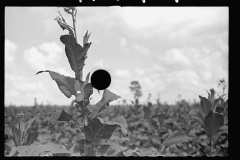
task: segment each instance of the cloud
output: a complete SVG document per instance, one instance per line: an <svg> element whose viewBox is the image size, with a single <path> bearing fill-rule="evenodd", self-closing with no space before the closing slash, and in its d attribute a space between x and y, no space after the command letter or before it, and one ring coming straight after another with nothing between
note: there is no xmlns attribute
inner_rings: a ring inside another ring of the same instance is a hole
<svg viewBox="0 0 240 160"><path fill-rule="evenodd" d="M45 84L44 86L43 82L35 82L31 80L31 79L26 76L15 74L6 74L6 83L9 85L10 84L16 89L20 91L30 91L30 90L34 91L38 90L39 91L45 91L46 89Z"/></svg>
<svg viewBox="0 0 240 160"><path fill-rule="evenodd" d="M136 67L135 72L139 74L140 75L142 75L146 72L144 70L137 68Z"/></svg>
<svg viewBox="0 0 240 160"><path fill-rule="evenodd" d="M145 55L149 55L150 54L150 50L144 47L139 45L140 44L134 44L133 47L134 48L139 51L143 54Z"/></svg>
<svg viewBox="0 0 240 160"><path fill-rule="evenodd" d="M161 72L165 72L167 69L161 66L154 63L152 63L151 70L156 70Z"/></svg>
<svg viewBox="0 0 240 160"><path fill-rule="evenodd" d="M134 33L141 34L146 37L155 36L160 36L164 39L187 39L194 36L195 37L203 34L207 36L217 34L222 31L222 29L227 27L228 17L228 7L143 7L129 7L127 8L121 8L116 11L116 15L124 21L126 26L131 29L130 33L134 31Z"/></svg>
<svg viewBox="0 0 240 160"><path fill-rule="evenodd" d="M17 49L17 45L13 42L9 41L11 40L6 39L5 42L5 61L8 62L13 62L15 58L14 52L15 53Z"/></svg>
<svg viewBox="0 0 240 160"><path fill-rule="evenodd" d="M182 50L176 49L171 49L167 51L166 54L162 55L164 54L159 54L158 59L162 62L168 65L172 65L176 66L178 64L188 66L192 65L191 64L191 62L187 56L182 52L180 51Z"/></svg>
<svg viewBox="0 0 240 160"><path fill-rule="evenodd" d="M120 40L120 44L122 48L123 53L124 52L128 52L129 50L127 47L127 40L125 38L121 37L118 39Z"/></svg>
<svg viewBox="0 0 240 160"><path fill-rule="evenodd" d="M219 47L222 52L224 53L228 53L228 42L225 41L225 43L222 38L218 38L215 42Z"/></svg>
<svg viewBox="0 0 240 160"><path fill-rule="evenodd" d="M124 47L127 45L127 40L125 38L121 37L119 38L120 42L120 44L123 48Z"/></svg>
<svg viewBox="0 0 240 160"><path fill-rule="evenodd" d="M15 81L11 83L13 84L12 85L17 89L23 91L29 91L27 92L32 91L44 91L46 90L45 85L41 82L27 82Z"/></svg>
<svg viewBox="0 0 240 160"><path fill-rule="evenodd" d="M35 47L31 47L31 48L24 51L24 59L33 69L38 70L36 71L50 69L49 67L57 64L59 59L61 59L61 56L62 48L59 46L54 42L50 43L44 43L38 47L40 49L38 49ZM47 52L45 53L43 53L39 51Z"/></svg>
<svg viewBox="0 0 240 160"><path fill-rule="evenodd" d="M95 67L106 68L110 67L109 66L104 64L104 61L101 59L95 63L94 64Z"/></svg>
<svg viewBox="0 0 240 160"><path fill-rule="evenodd" d="M126 79L131 77L131 72L127 70L121 69L120 69L116 71L115 74L116 77L122 78Z"/></svg>

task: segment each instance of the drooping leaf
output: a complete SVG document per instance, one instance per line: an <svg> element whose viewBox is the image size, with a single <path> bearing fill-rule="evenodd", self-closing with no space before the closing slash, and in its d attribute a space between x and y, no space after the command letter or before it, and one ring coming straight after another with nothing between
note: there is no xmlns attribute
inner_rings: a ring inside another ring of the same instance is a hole
<svg viewBox="0 0 240 160"><path fill-rule="evenodd" d="M62 35L60 38L61 41L64 45L65 43L65 51L69 62L72 70L74 71L76 76L78 80L81 79L82 79L82 71L84 64L85 66L84 62L86 58L85 56L87 53L87 51L90 46L89 44L88 48L82 48L82 46L76 42L76 40L74 36L72 35Z"/></svg>
<svg viewBox="0 0 240 160"><path fill-rule="evenodd" d="M47 70L45 71L39 71L37 74L44 72L49 72L49 73L52 78L57 84L62 93L68 98L69 98L73 95L76 96L76 92L77 93L75 89L75 85L77 85L78 81L75 80L75 78L69 77L59 74L59 73Z"/></svg>
<svg viewBox="0 0 240 160"><path fill-rule="evenodd" d="M113 93L107 89L105 89L103 95L102 99L97 103L93 106L89 106L89 108L88 108L90 112L92 112L93 117L96 116L97 113L99 113L105 109L104 107L109 103L114 100L116 100L120 98L121 98L121 97Z"/></svg>
<svg viewBox="0 0 240 160"><path fill-rule="evenodd" d="M207 134L211 135L215 133L224 123L224 116L218 113L215 113L211 110L207 116L205 117L204 124L204 128Z"/></svg>
<svg viewBox="0 0 240 160"><path fill-rule="evenodd" d="M166 139L164 140L162 144L165 146L169 146L170 145L179 143L187 141L189 138L186 134L181 131L178 131L176 132L171 135Z"/></svg>
<svg viewBox="0 0 240 160"><path fill-rule="evenodd" d="M201 108L201 110L205 117L209 112L211 109L212 111L212 106L208 99L204 98L206 97L199 96L199 97L201 100L200 104Z"/></svg>
<svg viewBox="0 0 240 160"><path fill-rule="evenodd" d="M194 109L190 111L189 114L191 117L203 126L204 126L204 117L202 113L197 109Z"/></svg>
<svg viewBox="0 0 240 160"><path fill-rule="evenodd" d="M64 121L68 122L73 119L71 115L65 111L63 109L58 119L56 120L59 121Z"/></svg>
<svg viewBox="0 0 240 160"><path fill-rule="evenodd" d="M32 133L28 133L27 140L25 144L25 145L29 146L35 141L38 136L38 132L34 132Z"/></svg>
<svg viewBox="0 0 240 160"><path fill-rule="evenodd" d="M70 11L71 8L67 7L63 7L64 11L68 13L68 14L72 14Z"/></svg>
<svg viewBox="0 0 240 160"><path fill-rule="evenodd" d="M74 35L74 33L72 29L66 24L64 19L61 15L62 19L58 18L55 19L59 25L64 31L65 29L68 30L70 35Z"/></svg>

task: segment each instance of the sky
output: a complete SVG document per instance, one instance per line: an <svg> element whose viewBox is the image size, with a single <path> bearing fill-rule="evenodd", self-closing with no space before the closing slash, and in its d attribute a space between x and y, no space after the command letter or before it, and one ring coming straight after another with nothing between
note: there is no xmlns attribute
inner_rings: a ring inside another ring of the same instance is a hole
<svg viewBox="0 0 240 160"><path fill-rule="evenodd" d="M133 99L133 95L129 89L131 81L137 80L141 86L143 95L140 99L140 102L145 103L150 92L151 94L151 101L155 102L156 98L160 95L160 101L172 104L179 100L179 94L184 99L188 101L199 100L199 95L207 96L206 90L213 88L218 92L222 94L222 89L218 87L218 80L225 77L228 83L228 37L229 11L228 7L121 7L115 6L111 7L77 7L76 29L78 42L81 46L83 42L83 35L88 31L91 35L88 42L93 42L88 51L88 57L85 61L83 72L84 79L88 73L100 69L106 69L111 75L112 81L108 89L122 98L109 104L121 104L123 99L126 99L129 104ZM50 70L68 76L74 77L74 73L71 69L65 53L64 46L60 40L60 36L69 33L65 30L63 31L54 19L58 16L58 10L62 14L68 24L72 26L72 17L61 8L53 7L5 7L5 74L4 79L5 91L4 100L6 106L11 104L19 106L22 105L33 106L35 97L38 103L57 105L69 105L75 96L68 98L60 91L56 83L47 72L36 75L37 71ZM102 91L100 95L94 88L91 103L95 104L102 98Z"/></svg>

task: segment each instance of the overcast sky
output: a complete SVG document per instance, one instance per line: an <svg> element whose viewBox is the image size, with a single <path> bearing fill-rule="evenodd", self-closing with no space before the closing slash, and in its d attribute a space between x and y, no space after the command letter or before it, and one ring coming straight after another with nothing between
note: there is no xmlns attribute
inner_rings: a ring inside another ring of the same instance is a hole
<svg viewBox="0 0 240 160"><path fill-rule="evenodd" d="M78 43L82 44L82 38L87 30L92 33L89 40L92 44L88 52L88 57L85 62L85 67L83 71L85 79L88 72L98 69L105 69L112 75L112 83L108 89L120 96L124 99L131 100L133 96L129 88L131 81L138 80L142 88L143 96L140 101L146 101L149 93L151 93L153 102L159 92L161 102L175 103L181 93L182 99L191 100L195 99L199 101L198 95L207 96L206 90L213 88L220 91L217 85L218 80L224 77L228 78L228 32L229 12L227 7L200 7L196 8L190 7L141 7L137 8L125 7L78 7L76 28L77 28ZM49 70L57 72L66 76L74 77L74 73L71 69L64 51L64 46L60 41L60 36L69 33L62 30L54 19L58 15L57 11L60 10L67 23L72 25L72 21L71 16L64 12L62 8L52 7L5 7L5 105L11 104L20 105L33 105L36 97L38 102L63 105L70 104L74 97L68 99L59 89L48 73L44 73L35 75L39 70ZM94 104L101 99L101 95L94 89L93 100Z"/></svg>

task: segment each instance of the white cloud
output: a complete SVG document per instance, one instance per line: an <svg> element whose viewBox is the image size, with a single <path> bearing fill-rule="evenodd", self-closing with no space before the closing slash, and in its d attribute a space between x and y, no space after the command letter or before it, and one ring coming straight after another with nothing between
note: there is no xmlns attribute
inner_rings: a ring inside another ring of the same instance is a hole
<svg viewBox="0 0 240 160"><path fill-rule="evenodd" d="M17 89L23 91L44 91L46 90L45 85L41 82L27 82L16 81L12 82L12 85Z"/></svg>
<svg viewBox="0 0 240 160"><path fill-rule="evenodd" d="M9 74L9 73L5 75L5 80L7 85L11 84L15 89L23 91L30 91L30 90L34 91L38 90L36 91L45 91L46 89L45 84L44 86L43 82L38 82L34 81L27 77L22 75L14 74Z"/></svg>
<svg viewBox="0 0 240 160"><path fill-rule="evenodd" d="M212 76L212 73L209 71L207 70L203 71L205 70L201 71L202 79L206 81L207 81L211 80Z"/></svg>
<svg viewBox="0 0 240 160"><path fill-rule="evenodd" d="M11 40L6 39L5 42L5 60L6 62L10 62L14 61L15 57L14 52L16 52L17 49L17 45L15 43L10 41Z"/></svg>
<svg viewBox="0 0 240 160"><path fill-rule="evenodd" d="M152 71L152 69L155 70L162 72L165 72L167 69L161 66L154 63L152 63L151 69Z"/></svg>
<svg viewBox="0 0 240 160"><path fill-rule="evenodd" d="M6 97L8 98L15 97L19 95L19 92L15 90L14 90L10 89L12 90L6 91Z"/></svg>
<svg viewBox="0 0 240 160"><path fill-rule="evenodd" d="M126 8L121 8L116 11L116 15L122 19L125 23L128 26L136 33L140 33L146 37L159 35L163 38L173 39L178 38L184 39L189 38L189 35L202 33L202 31L208 29L216 31L220 31L221 28L219 26L227 27L228 17L228 7L143 7L128 7Z"/></svg>
<svg viewBox="0 0 240 160"><path fill-rule="evenodd" d="M139 51L143 54L145 55L149 55L150 54L150 50L144 47L139 45L140 44L136 44L132 46L134 47L132 48L134 48Z"/></svg>
<svg viewBox="0 0 240 160"><path fill-rule="evenodd" d="M95 67L106 68L108 68L108 66L103 63L105 62L101 59L95 63L94 64Z"/></svg>
<svg viewBox="0 0 240 160"><path fill-rule="evenodd" d="M63 51L62 47L60 47L56 42L48 43L49 42L45 43L47 42L43 43L43 44L39 46L39 49L45 52L48 52L50 56L57 57L57 55L58 55Z"/></svg>
<svg viewBox="0 0 240 160"><path fill-rule="evenodd" d="M182 52L178 49L173 49L169 50L165 53L167 54L161 55L163 54L159 54L158 59L159 57L159 60L167 64L171 64L174 65L179 64L188 66L192 64L191 63L188 57Z"/></svg>
<svg viewBox="0 0 240 160"><path fill-rule="evenodd" d="M43 53L39 51L36 47L31 47L31 48L24 51L24 59L33 69L38 70L36 71L50 69L49 67L57 64L59 59L61 59L61 56L62 48L59 46L54 42L50 43L44 43L41 45L39 47L40 50L47 53Z"/></svg>
<svg viewBox="0 0 240 160"><path fill-rule="evenodd" d="M214 42L219 46L219 47L222 52L227 53L228 53L228 42L225 41L224 43L223 39L219 38Z"/></svg>
<svg viewBox="0 0 240 160"><path fill-rule="evenodd" d="M123 79L127 78L130 78L131 76L131 72L127 70L120 69L115 72L115 76L119 77L120 78L125 78Z"/></svg>
<svg viewBox="0 0 240 160"><path fill-rule="evenodd" d="M125 38L121 37L119 38L120 42L120 44L123 48L124 47L127 45L127 40Z"/></svg>
<svg viewBox="0 0 240 160"><path fill-rule="evenodd" d="M144 70L137 68L136 67L135 72L139 74L140 75L142 75L146 72Z"/></svg>
<svg viewBox="0 0 240 160"><path fill-rule="evenodd" d="M200 79L200 78L196 71L192 70L188 70L190 69L186 70L174 71L167 73L168 74L164 75L164 79L169 83L174 83L179 85L180 84L189 85L191 86L194 82L195 81L199 81Z"/></svg>
<svg viewBox="0 0 240 160"><path fill-rule="evenodd" d="M125 38L121 37L118 39L120 40L120 44L122 48L121 48L123 52L127 52L125 53L129 52L129 49L127 47L127 40Z"/></svg>

